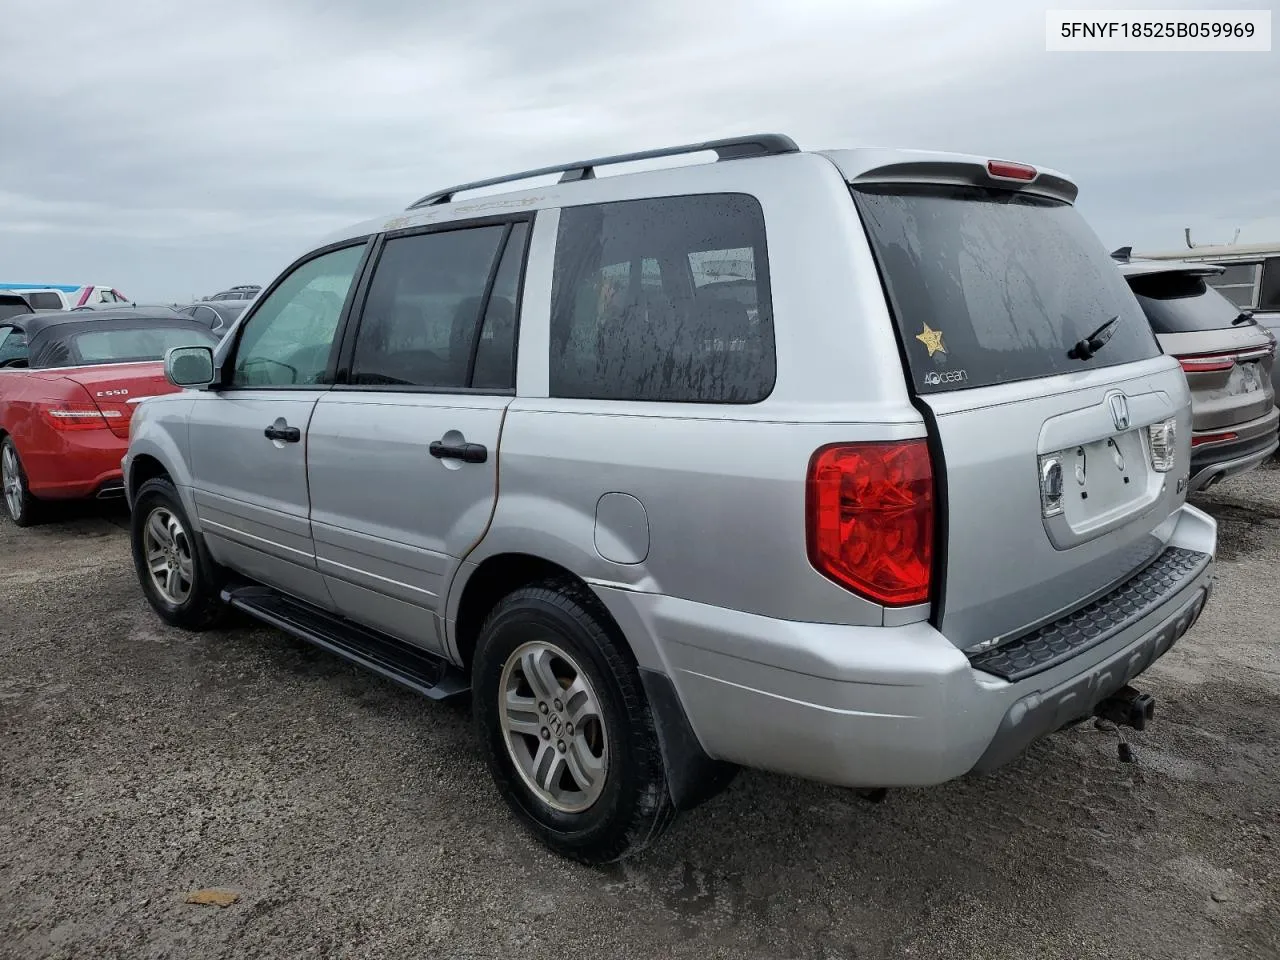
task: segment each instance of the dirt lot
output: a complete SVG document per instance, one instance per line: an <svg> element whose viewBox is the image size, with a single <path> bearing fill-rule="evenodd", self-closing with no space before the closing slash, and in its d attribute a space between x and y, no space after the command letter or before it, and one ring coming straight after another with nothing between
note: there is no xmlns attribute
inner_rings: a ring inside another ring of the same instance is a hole
<svg viewBox="0 0 1280 960"><path fill-rule="evenodd" d="M1115 737L1086 726L1048 740L997 775L922 791L901 791L876 807L840 790L754 773L743 774L725 795L681 820L658 848L634 863L600 871L564 864L525 837L492 791L462 708L431 704L273 631L248 627L195 637L159 625L135 586L121 514L86 509L29 532L0 524L0 958L298 957L982 957L1037 958L1278 957L1280 949L1280 469L1225 484L1200 502L1222 521L1218 593L1201 622L1143 683L1160 701L1155 728L1132 736L1139 762L1118 764ZM234 890L240 900L226 909L183 903L188 892L208 886Z"/></svg>

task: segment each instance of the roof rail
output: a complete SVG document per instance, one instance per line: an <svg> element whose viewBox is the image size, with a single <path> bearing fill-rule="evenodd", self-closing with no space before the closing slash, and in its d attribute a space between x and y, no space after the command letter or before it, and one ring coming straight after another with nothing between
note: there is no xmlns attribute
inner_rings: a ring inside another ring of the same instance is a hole
<svg viewBox="0 0 1280 960"><path fill-rule="evenodd" d="M595 178L594 167L709 151L716 152L718 160L725 160L799 152L799 147L790 137L778 134L760 134L610 156L550 166L458 185L426 195L410 205L407 210L451 202L455 194L475 189L557 173L561 173L560 183Z"/></svg>

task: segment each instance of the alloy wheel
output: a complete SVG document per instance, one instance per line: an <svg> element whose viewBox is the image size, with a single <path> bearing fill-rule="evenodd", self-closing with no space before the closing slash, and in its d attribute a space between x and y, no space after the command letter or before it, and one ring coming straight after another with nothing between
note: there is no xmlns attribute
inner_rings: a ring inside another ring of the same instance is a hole
<svg viewBox="0 0 1280 960"><path fill-rule="evenodd" d="M143 529L143 544L146 563L153 585L163 599L174 606L179 606L187 600L193 587L194 565L190 540L182 524L170 510L164 507L156 507L149 515Z"/></svg>
<svg viewBox="0 0 1280 960"><path fill-rule="evenodd" d="M550 641L536 641L523 644L509 656L501 676L499 698L500 724L507 750L525 784L547 805L564 813L579 813L591 807L601 795L608 771L609 748L599 700L589 678L569 654Z"/></svg>

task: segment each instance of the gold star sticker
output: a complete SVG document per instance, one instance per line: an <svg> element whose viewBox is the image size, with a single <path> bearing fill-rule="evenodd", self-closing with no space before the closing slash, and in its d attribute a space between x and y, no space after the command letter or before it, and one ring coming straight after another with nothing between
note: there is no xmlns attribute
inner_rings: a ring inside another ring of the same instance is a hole
<svg viewBox="0 0 1280 960"><path fill-rule="evenodd" d="M947 352L943 342L943 335L941 331L934 330L925 322L923 332L914 337L924 344L928 350L928 354L931 358L936 352Z"/></svg>

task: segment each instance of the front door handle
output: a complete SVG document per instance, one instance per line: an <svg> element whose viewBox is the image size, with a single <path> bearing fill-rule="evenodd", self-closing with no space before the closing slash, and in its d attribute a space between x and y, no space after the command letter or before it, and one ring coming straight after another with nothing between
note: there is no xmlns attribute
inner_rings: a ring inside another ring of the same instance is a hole
<svg viewBox="0 0 1280 960"><path fill-rule="evenodd" d="M265 428L264 433L265 437L272 440L277 440L289 443L295 443L300 441L301 437L301 432L299 428L286 425L281 420Z"/></svg>
<svg viewBox="0 0 1280 960"><path fill-rule="evenodd" d="M487 449L483 444L475 443L462 443L448 444L441 440L430 442L429 451L432 456L441 459L455 459L469 463L483 463L487 461Z"/></svg>

